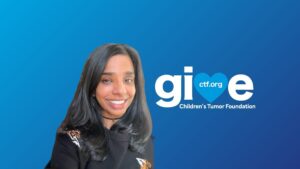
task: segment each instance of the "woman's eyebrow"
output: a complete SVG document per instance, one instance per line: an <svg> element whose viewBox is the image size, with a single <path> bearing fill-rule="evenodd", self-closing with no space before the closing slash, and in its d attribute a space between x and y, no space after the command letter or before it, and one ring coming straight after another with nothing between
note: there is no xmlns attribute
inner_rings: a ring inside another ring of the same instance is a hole
<svg viewBox="0 0 300 169"><path fill-rule="evenodd" d="M111 72L104 72L100 75L112 75L117 73ZM134 75L134 72L130 71L128 71L123 74L127 75Z"/></svg>
<svg viewBox="0 0 300 169"><path fill-rule="evenodd" d="M134 72L130 71L129 71L124 74L129 75L130 75L134 76Z"/></svg>
<svg viewBox="0 0 300 169"><path fill-rule="evenodd" d="M109 72L104 72L100 75L113 75L115 73Z"/></svg>

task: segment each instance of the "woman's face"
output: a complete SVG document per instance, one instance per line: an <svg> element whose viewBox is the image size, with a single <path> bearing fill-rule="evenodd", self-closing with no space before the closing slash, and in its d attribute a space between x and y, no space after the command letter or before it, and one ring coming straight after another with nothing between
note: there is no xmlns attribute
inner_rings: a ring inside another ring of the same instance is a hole
<svg viewBox="0 0 300 169"><path fill-rule="evenodd" d="M109 118L118 118L122 116L130 105L131 104L136 92L134 78L135 80L134 68L131 59L126 55L114 55L109 59L101 76L100 81L96 89L96 98L98 102L101 106L103 110L102 115Z"/></svg>

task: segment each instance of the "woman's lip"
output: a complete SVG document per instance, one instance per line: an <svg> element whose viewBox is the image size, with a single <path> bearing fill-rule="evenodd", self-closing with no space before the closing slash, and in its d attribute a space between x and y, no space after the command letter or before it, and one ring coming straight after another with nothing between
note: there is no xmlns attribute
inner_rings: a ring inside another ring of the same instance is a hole
<svg viewBox="0 0 300 169"><path fill-rule="evenodd" d="M118 104L119 105L125 103L126 100L111 100L109 101L113 104Z"/></svg>
<svg viewBox="0 0 300 169"><path fill-rule="evenodd" d="M121 109L125 108L127 101L127 99L120 99L120 100L115 99L113 100L107 100L111 108L116 109Z"/></svg>

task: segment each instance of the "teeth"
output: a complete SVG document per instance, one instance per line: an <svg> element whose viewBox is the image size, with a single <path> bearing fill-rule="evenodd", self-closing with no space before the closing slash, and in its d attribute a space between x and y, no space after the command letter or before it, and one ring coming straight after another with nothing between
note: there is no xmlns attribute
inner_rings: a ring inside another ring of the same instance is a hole
<svg viewBox="0 0 300 169"><path fill-rule="evenodd" d="M122 104L126 101L124 100L114 100L109 102L113 103L111 104Z"/></svg>

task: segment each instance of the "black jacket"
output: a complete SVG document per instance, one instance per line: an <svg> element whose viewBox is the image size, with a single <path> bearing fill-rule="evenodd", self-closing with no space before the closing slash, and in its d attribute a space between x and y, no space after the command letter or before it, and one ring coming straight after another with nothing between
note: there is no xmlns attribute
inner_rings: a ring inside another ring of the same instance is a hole
<svg viewBox="0 0 300 169"><path fill-rule="evenodd" d="M128 149L129 143L129 139L125 136L115 132L109 130L109 142L108 140L109 152L107 158L103 162L90 160L80 151L80 145L76 138L71 135L67 133L63 133L57 134L55 144L53 150L51 159L47 165L45 169L150 169L154 169L153 162L153 147L152 138L148 141L145 148L145 152L142 154L132 151Z"/></svg>

